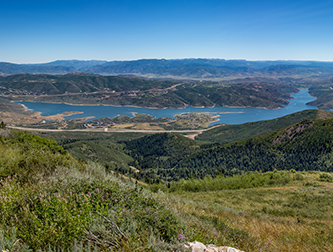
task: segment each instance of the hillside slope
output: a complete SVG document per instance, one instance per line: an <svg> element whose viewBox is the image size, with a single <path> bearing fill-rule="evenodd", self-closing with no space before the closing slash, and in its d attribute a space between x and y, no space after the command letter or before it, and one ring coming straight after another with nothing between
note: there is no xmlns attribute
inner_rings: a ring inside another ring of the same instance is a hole
<svg viewBox="0 0 333 252"><path fill-rule="evenodd" d="M259 247L253 248L248 247L243 251L276 251L280 252L299 251L333 251L333 228L332 224L333 214L333 174L321 172L297 172L292 171L276 171L264 173L253 173L228 177L219 176L214 179L207 177L202 180L193 179L180 181L169 188L177 191L177 196L187 202L187 212L197 215L205 216L207 220L215 218L216 222L220 221L242 231L257 239ZM227 237L229 233L236 237L235 232L227 231L216 235ZM242 240L244 236L238 238Z"/></svg>
<svg viewBox="0 0 333 252"><path fill-rule="evenodd" d="M208 176L203 180L190 179L172 183L170 189L179 194L152 193L130 181L114 176L97 164L80 162L76 160L54 141L13 130L0 129L0 249L11 251L49 250L102 251L186 251L183 246L184 242L197 240L204 243L235 247L245 251L332 251L332 174L317 172L277 171L265 173L252 173L230 177L218 176L214 179ZM271 150L279 151L280 158L285 154L298 155L308 149L307 158L314 150L320 161L329 171L332 166L332 140L333 118L323 120L307 120L268 134L236 143L212 148L201 146L199 150L205 149L211 151L224 148L248 147L250 152L257 148L262 150L263 155ZM189 154L191 149L198 149L197 142L174 134L149 135L135 141L138 136L132 136L133 149L139 153L167 157L176 157ZM124 142L129 135L118 136L117 140ZM65 142L67 137L57 136ZM107 143L107 139L104 134L101 138ZM70 145L72 139L67 139Z"/></svg>
<svg viewBox="0 0 333 252"><path fill-rule="evenodd" d="M278 129L283 128L306 119L312 120L317 119L323 119L333 117L333 113L331 112L320 110L305 110L282 117L271 120L260 121L247 123L238 125L228 125L216 127L204 132L196 137L196 140L214 142L222 143L222 144L231 142L255 136L271 132Z"/></svg>
<svg viewBox="0 0 333 252"><path fill-rule="evenodd" d="M257 171L288 170L292 169L299 170L306 170L333 171L332 155L333 147L333 118L328 119L304 120L300 122L272 132L262 135L226 144L196 145L194 143L190 144L183 140L179 146L187 146L187 148L178 150L178 156L164 156L157 147L151 149L143 143L146 138L138 139L128 143L127 149L130 150L129 154L135 157L138 166L141 170L140 175L144 174L168 181L191 177L202 178L208 175L215 176L221 173L225 175L230 175L253 171ZM150 141L161 147L165 145L171 147L172 144L162 141L159 134L149 136ZM301 114L296 114L294 118L296 118ZM190 153L184 150L191 150ZM312 116L317 116L311 112Z"/></svg>
<svg viewBox="0 0 333 252"><path fill-rule="evenodd" d="M182 108L189 105L194 106L233 106L264 107L269 109L280 108L289 103L292 93L296 93L299 90L288 82L272 79L260 79L234 80L233 82L191 81L184 81L168 80L141 78L132 76L104 76L92 74L76 73L61 75L51 75L41 74L35 75L27 74L23 74L0 77L0 95L21 100L37 102L56 102L76 104L94 104L121 105L160 108Z"/></svg>
<svg viewBox="0 0 333 252"><path fill-rule="evenodd" d="M37 74L39 75L23 74L1 77L0 78L0 86L5 88L16 89L38 95L42 94L53 95L57 94L93 92L102 91L113 90L117 92L131 89L140 90L145 90L153 88L164 88L169 87L174 84L173 82L160 80L146 80L141 78L131 77L103 76L91 74L73 73L74 74L57 75Z"/></svg>
<svg viewBox="0 0 333 252"><path fill-rule="evenodd" d="M11 251L48 250L67 250L72 249L108 251L110 250L127 251L134 249L141 251L165 251L169 248L178 249L181 241L176 239L178 234L188 229L176 214L167 204L162 197L158 198L146 191L137 187L133 183L124 181L105 172L104 168L94 164L88 164L81 163L72 158L64 149L53 141L21 132L0 129L0 197L0 249Z"/></svg>
<svg viewBox="0 0 333 252"><path fill-rule="evenodd" d="M306 120L280 130L274 131L267 134L241 141L215 147L196 153L189 157L184 159L175 166L174 169L188 170L200 177L203 172L207 174L216 175L220 172L227 175L249 171L266 171L291 169L300 170L310 170L333 171L332 159L333 139L333 119L327 119L323 120Z"/></svg>
<svg viewBox="0 0 333 252"><path fill-rule="evenodd" d="M183 245L186 241L197 240L206 244L211 243L242 248L250 248L253 252L260 244L251 235L215 219L207 219L203 216L190 214L186 211L187 205L175 197L161 193L154 194L128 180L114 176L97 164L79 162L71 157L61 146L50 140L22 132L4 129L0 130L0 249L4 251L62 251L145 251L149 252L172 251L187 251ZM217 237L218 232L222 235Z"/></svg>

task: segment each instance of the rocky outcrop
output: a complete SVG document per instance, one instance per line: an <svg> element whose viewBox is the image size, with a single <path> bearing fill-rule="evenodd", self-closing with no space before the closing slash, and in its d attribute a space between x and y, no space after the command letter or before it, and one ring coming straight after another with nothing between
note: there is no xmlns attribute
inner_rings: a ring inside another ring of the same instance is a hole
<svg viewBox="0 0 333 252"><path fill-rule="evenodd" d="M218 246L212 244L206 245L205 245L202 243L195 241L193 242L187 242L183 245L187 248L190 248L192 252L245 252L240 250L231 247L223 246L218 247Z"/></svg>

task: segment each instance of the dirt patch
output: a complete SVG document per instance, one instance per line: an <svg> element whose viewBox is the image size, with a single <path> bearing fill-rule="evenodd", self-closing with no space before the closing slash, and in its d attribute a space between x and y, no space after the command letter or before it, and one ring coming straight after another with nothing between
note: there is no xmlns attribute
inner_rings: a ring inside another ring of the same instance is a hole
<svg viewBox="0 0 333 252"><path fill-rule="evenodd" d="M60 113L55 115L45 116L41 116L39 117L43 120L58 121L66 120L63 118L65 117L77 114L81 114L84 112L79 112L71 111L73 112L68 112Z"/></svg>
<svg viewBox="0 0 333 252"><path fill-rule="evenodd" d="M185 135L184 136L190 139L195 140L195 137L202 133L202 130L201 132L195 133L193 133Z"/></svg>
<svg viewBox="0 0 333 252"><path fill-rule="evenodd" d="M318 110L316 117L316 119L324 119L331 118L333 117L333 113L328 111L320 110Z"/></svg>

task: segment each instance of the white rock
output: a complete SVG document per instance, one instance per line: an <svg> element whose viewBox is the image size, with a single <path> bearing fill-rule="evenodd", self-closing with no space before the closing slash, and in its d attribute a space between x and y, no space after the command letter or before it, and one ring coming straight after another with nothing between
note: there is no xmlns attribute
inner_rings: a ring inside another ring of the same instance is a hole
<svg viewBox="0 0 333 252"><path fill-rule="evenodd" d="M183 245L187 248L190 248L192 252L245 252L240 250L231 247L223 246L218 247L218 246L211 244L207 245L207 246L202 243L195 241L193 242L188 242Z"/></svg>
<svg viewBox="0 0 333 252"><path fill-rule="evenodd" d="M195 241L193 242L189 242L185 243L185 247L190 248L191 248L192 252L205 252L206 246L202 243Z"/></svg>
<svg viewBox="0 0 333 252"><path fill-rule="evenodd" d="M218 246L211 244L210 244L206 246L206 248L205 252L245 252L231 247L223 246L218 247Z"/></svg>

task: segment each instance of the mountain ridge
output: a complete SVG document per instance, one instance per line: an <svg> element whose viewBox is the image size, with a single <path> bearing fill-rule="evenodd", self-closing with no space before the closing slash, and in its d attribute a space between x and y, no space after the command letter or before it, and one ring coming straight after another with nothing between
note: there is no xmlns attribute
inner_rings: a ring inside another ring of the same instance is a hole
<svg viewBox="0 0 333 252"><path fill-rule="evenodd" d="M0 62L0 74L5 75L24 73L42 73L61 74L75 72L81 72L110 75L119 74L132 74L181 77L190 78L217 78L234 76L275 76L280 75L284 76L291 75L324 75L333 73L333 62L315 61L282 60L270 61L227 60L224 59L189 58L185 59L145 59L117 61L95 60L58 60L46 63L30 64L15 64L7 62Z"/></svg>

